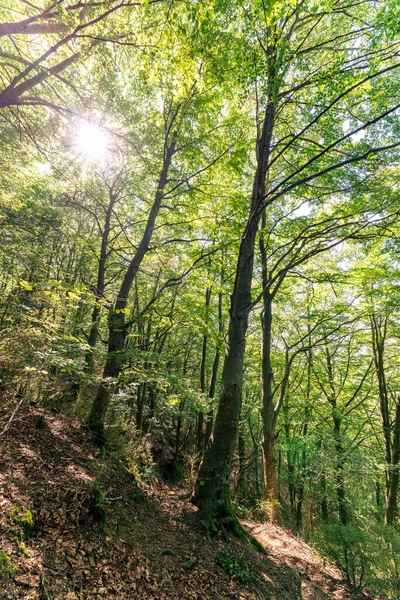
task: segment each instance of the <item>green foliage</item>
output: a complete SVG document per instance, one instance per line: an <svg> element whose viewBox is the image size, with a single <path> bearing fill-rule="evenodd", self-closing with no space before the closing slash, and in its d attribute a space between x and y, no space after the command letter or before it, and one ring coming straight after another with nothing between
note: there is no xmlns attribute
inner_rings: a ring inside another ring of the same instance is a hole
<svg viewBox="0 0 400 600"><path fill-rule="evenodd" d="M138 480L148 484L160 477L154 461L151 450L151 439L144 437L145 438L140 438L132 439L128 442L125 451L125 456L127 461L128 469Z"/></svg>
<svg viewBox="0 0 400 600"><path fill-rule="evenodd" d="M18 567L13 566L11 559L4 551L0 549L0 580L6 580L13 579L18 572Z"/></svg>
<svg viewBox="0 0 400 600"><path fill-rule="evenodd" d="M23 555L29 558L31 556L30 553L27 548L25 541L20 541L18 544L19 549L22 555Z"/></svg>
<svg viewBox="0 0 400 600"><path fill-rule="evenodd" d="M28 539L32 532L34 525L34 521L33 516L30 510L26 509L25 510L17 506L15 506L10 509L9 514L10 519L22 528L25 538Z"/></svg>
<svg viewBox="0 0 400 600"><path fill-rule="evenodd" d="M106 535L107 531L106 519L109 506L109 501L102 485L97 481L91 481L88 485L90 504L90 511L94 519L97 523L100 534Z"/></svg>
<svg viewBox="0 0 400 600"><path fill-rule="evenodd" d="M282 507L280 502L276 499L269 500L258 500L255 508L253 512L257 519L264 521L268 521L272 523L278 523L281 521L281 517Z"/></svg>
<svg viewBox="0 0 400 600"><path fill-rule="evenodd" d="M171 466L177 477L193 488L200 463L195 431L201 415L216 414L237 256L249 211L257 160L256 143L267 107L274 102L267 180L268 207L257 241L265 244L265 265L256 247L252 300L266 287L272 295L271 378L274 405L262 413L276 416L275 458L279 461L279 499L266 504L262 498L261 417L262 388L260 356L263 340L261 304L254 305L247 333L240 429L245 453L233 463L232 485L242 514L270 520L277 515L306 536L317 529L318 544L354 586L371 585L396 595L395 585L384 581L385 563L393 582L398 571L398 543L392 531L363 522L384 517L385 457L379 392L371 340L371 315L380 322L390 428L400 387L399 238L398 159L399 120L394 111L398 95L398 0L369 2L270 0L212 0L205 2L121 2L108 12L108 2L56 3L49 19L47 1L21 2L5 0L0 9L1 23L31 25L3 38L0 140L0 390L10 395L4 426L19 401L75 413L85 420L103 371L108 337L108 315L119 293L127 267L139 247L159 181L166 150L176 132L177 150L172 159L157 219L125 307L115 311L126 330L125 348L108 356L120 363L120 375L105 378L112 397L107 416L107 445L101 456L121 460L136 479L150 484ZM81 123L99 124L109 146L106 156L96 161L77 144ZM99 482L90 489L92 512L104 531L109 502ZM241 533L228 501L223 514L211 517L209 531L222 525ZM11 518L27 538L34 527L31 513L16 506ZM336 525L340 483L350 517L347 527ZM38 23L57 28L57 44L50 33L33 34ZM213 399L208 395L215 358L219 359ZM200 391L200 366L205 345L204 385ZM204 304L205 289L211 289L209 307ZM367 123L364 132L351 133Z"/></svg>
<svg viewBox="0 0 400 600"><path fill-rule="evenodd" d="M330 524L321 526L314 540L318 549L324 557L338 566L349 584L358 589L365 587L379 594L385 594L384 597L393 598L395 593L400 593L398 575L400 564L400 537L397 528L373 522L364 527L353 525Z"/></svg>
<svg viewBox="0 0 400 600"><path fill-rule="evenodd" d="M232 554L219 549L217 555L216 562L224 568L231 577L245 584L254 583L257 579L256 575L249 571L246 559L242 557L235 558Z"/></svg>
<svg viewBox="0 0 400 600"><path fill-rule="evenodd" d="M152 436L147 435L142 435L142 432L136 430L135 427L127 425L116 425L108 429L107 436L106 451L111 459L122 460L129 472L138 480L148 484L160 477L153 458L151 448L153 441Z"/></svg>

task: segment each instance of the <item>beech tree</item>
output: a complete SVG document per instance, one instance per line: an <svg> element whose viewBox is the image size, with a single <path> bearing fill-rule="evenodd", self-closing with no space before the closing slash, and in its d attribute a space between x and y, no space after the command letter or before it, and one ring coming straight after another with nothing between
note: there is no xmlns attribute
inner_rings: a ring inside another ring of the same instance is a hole
<svg viewBox="0 0 400 600"><path fill-rule="evenodd" d="M400 438L399 321L399 223L398 20L395 1L343 0L208 0L202 3L156 2L26 2L21 0L0 6L0 229L0 438L29 403L42 411L66 412L88 426L106 458L116 450L129 471L145 485L162 480L191 489L207 533L225 529L244 534L236 515L263 521L276 520L306 538L337 566L351 585L391 599L399 592L400 547L398 542Z"/></svg>
<svg viewBox="0 0 400 600"><path fill-rule="evenodd" d="M226 356L223 368L220 401L214 429L214 438L205 455L197 480L194 501L203 512L209 530L222 525L237 527L229 499L229 478L239 419L242 388L244 350L249 317L254 301L251 294L255 247L258 227L263 211L280 199L306 194L309 187L325 185L332 195L341 186L339 174L354 164L363 164L372 154L381 156L397 147L397 142L377 144L372 136L371 144L353 144L354 136L387 118L397 109L397 105L372 113L361 124L350 126L358 120L353 118L352 107L355 102L371 106L363 91L366 83L380 77L390 85L390 73L399 67L395 61L396 43L385 43L373 53L372 63L368 47L374 36L374 19L379 18L379 8L372 11L367 3L348 8L347 3L329 2L316 7L301 3L272 2L269 12L256 4L246 13L251 31L250 40L257 39L258 45L251 47L251 56L256 56L254 69L256 78L257 114L256 168L248 217L239 251L234 289L232 294ZM289 133L280 134L288 114L298 114L297 128ZM350 130L346 132L333 124L340 113L342 123L348 115ZM321 125L331 122L328 135L318 140ZM334 72L337 82L332 88L325 85ZM376 68L375 58L381 54L380 68ZM359 28L365 16L369 26ZM296 63L301 64L301 70L294 69ZM313 103L307 102L313 93ZM266 381L271 376L265 372ZM268 313L263 320L268 322Z"/></svg>

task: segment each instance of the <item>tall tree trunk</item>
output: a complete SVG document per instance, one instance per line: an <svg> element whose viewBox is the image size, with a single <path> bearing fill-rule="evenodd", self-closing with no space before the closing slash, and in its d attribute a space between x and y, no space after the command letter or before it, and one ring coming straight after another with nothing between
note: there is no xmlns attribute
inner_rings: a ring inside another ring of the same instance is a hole
<svg viewBox="0 0 400 600"><path fill-rule="evenodd" d="M263 498L270 504L271 516L273 520L279 517L277 504L278 500L277 480L277 476L276 472L277 464L275 453L275 443L277 438L276 427L278 417L284 401L289 380L290 371L292 362L287 349L285 355L285 372L280 387L278 400L275 401L272 386L272 378L273 380L271 349L272 333L272 297L268 290L263 295L264 312L263 317L262 376L262 406L261 411L263 435L262 445L263 467Z"/></svg>
<svg viewBox="0 0 400 600"><path fill-rule="evenodd" d="M206 390L206 367L207 355L208 333L207 329L203 332L202 350L200 368L200 390L204 397ZM200 410L197 415L197 424L196 447L198 453L202 453L204 446L204 412ZM207 288L205 298L205 322L207 328L208 320L208 313L211 297L211 288Z"/></svg>
<svg viewBox="0 0 400 600"><path fill-rule="evenodd" d="M216 346L212 369L209 391L208 395L211 402L212 402L215 396L216 387L220 357L220 346L223 329L223 320L222 307L223 295L221 289L218 295L218 338ZM212 405L207 415L204 444L206 449L211 437L213 426L213 408ZM221 273L221 284L222 286L223 271Z"/></svg>
<svg viewBox="0 0 400 600"><path fill-rule="evenodd" d="M239 432L238 441L238 447L239 469L238 475L235 492L235 496L242 491L243 491L244 487L245 463L245 438L243 434Z"/></svg>
<svg viewBox="0 0 400 600"><path fill-rule="evenodd" d="M334 429L335 445L337 460L335 468L336 488L339 510L339 516L340 522L344 525L348 524L349 520L345 487L344 466L344 453L341 438L341 419L335 416L333 417L334 423Z"/></svg>
<svg viewBox="0 0 400 600"><path fill-rule="evenodd" d="M266 176L268 168L272 133L275 115L275 105L272 101L267 107L262 133L258 146L258 161L248 222L240 246L235 281L231 301L226 353L222 373L220 400L216 417L213 441L208 446L198 474L193 500L199 508L208 531L214 531L222 527L227 527L239 534L242 529L232 510L229 487L232 459L237 437L242 391L245 342L251 305L251 292L255 247L260 211L265 195Z"/></svg>
<svg viewBox="0 0 400 600"><path fill-rule="evenodd" d="M377 377L382 425L385 449L385 457L388 467L391 463L392 459L391 436L391 429L389 411L389 402L385 371L384 358L387 324L387 317L382 322L374 312L371 317L372 343L375 369ZM387 468L386 473L386 487L387 493L389 486L389 473Z"/></svg>
<svg viewBox="0 0 400 600"><path fill-rule="evenodd" d="M109 203L107 208L103 231L101 237L101 245L98 266L97 277L97 281L95 293L95 302L92 313L91 326L88 338L88 342L89 348L86 352L85 359L85 371L88 373L93 373L94 367L94 358L93 353L97 343L101 306L99 301L104 298L105 286L105 280L106 264L108 253L108 244L111 225L111 219L114 207L118 197L110 189Z"/></svg>
<svg viewBox="0 0 400 600"><path fill-rule="evenodd" d="M297 495L296 520L296 528L299 532L303 526L303 518L302 511L304 499L305 483L305 479L307 467L307 457L306 440L308 432L308 427L310 416L311 383L312 359L312 353L310 327L310 314L308 309L308 316L309 320L308 324L309 336L308 341L309 349L307 353L307 376L306 403L304 413L304 421L302 435L303 439L301 451L301 457L300 474Z"/></svg>
<svg viewBox="0 0 400 600"><path fill-rule="evenodd" d="M251 417L250 419L250 412L248 415L247 422L252 442L253 447L254 465L255 489L257 500L260 496L260 491L259 470L258 466L259 456L259 451L260 445L258 440L257 435L254 434L252 426ZM258 422L257 427L259 427L259 420ZM258 415L258 420L260 416Z"/></svg>
<svg viewBox="0 0 400 600"><path fill-rule="evenodd" d="M131 261L125 274L114 307L109 313L108 324L109 332L108 351L102 380L100 384L89 415L88 424L95 441L100 444L104 444L104 426L106 414L110 401L113 388L124 363L124 352L125 342L128 332L125 320L125 310L127 306L129 294L134 280L144 257L148 250L154 229L156 218L160 209L164 191L168 180L168 173L173 156L176 150L176 132L173 142L165 148L164 160L154 200L141 241L134 256Z"/></svg>
<svg viewBox="0 0 400 600"><path fill-rule="evenodd" d="M221 391L219 405L214 428L214 439L207 449L198 475L194 497L194 501L202 511L207 528L211 531L216 529L224 522L225 526L232 526L234 522L229 493L229 485L232 459L236 440L241 403L241 396L243 376L243 363L246 335L251 302L251 283L253 267L254 247L257 228L257 218L250 219L246 234L242 240L234 290L232 294L227 348L221 380Z"/></svg>
<svg viewBox="0 0 400 600"><path fill-rule="evenodd" d="M263 235L260 234L259 246L262 265L263 302L262 325L262 365L261 369L262 389L262 407L261 411L263 432L262 450L263 462L263 498L269 503L273 519L277 518L276 507L278 498L277 489L276 462L275 454L276 428L277 421L284 399L290 371L291 363L287 350L285 358L285 373L281 385L279 400L275 402L272 386L273 379L272 360L272 316L273 294L271 290L268 275L267 255ZM262 228L266 227L266 214L264 209L262 216ZM276 285L274 293L279 289Z"/></svg>
<svg viewBox="0 0 400 600"><path fill-rule="evenodd" d="M372 343L374 362L378 385L383 436L384 440L386 465L386 494L385 523L390 525L394 523L398 510L398 505L397 498L399 482L400 440L400 415L399 398L396 401L394 425L391 424L389 406L389 392L387 386L385 370L385 346L387 331L388 317L379 317L375 312L370 316L372 336Z"/></svg>
<svg viewBox="0 0 400 600"><path fill-rule="evenodd" d="M327 498L326 485L326 479L324 473L323 474L322 472L320 481L321 487L321 517L323 521L326 525L329 521L329 514Z"/></svg>
<svg viewBox="0 0 400 600"><path fill-rule="evenodd" d="M345 486L344 468L345 462L344 451L342 443L341 424L341 417L338 411L335 387L333 365L332 358L328 345L325 349L325 354L327 362L327 367L329 386L329 390L328 399L332 408L333 430L335 444L336 460L335 468L336 490L338 505L339 520L344 525L348 524L349 520Z"/></svg>
<svg viewBox="0 0 400 600"><path fill-rule="evenodd" d="M174 469L178 460L180 450L181 442L181 436L183 420L183 411L185 404L185 400L181 398L179 406L179 412L176 427L175 445L175 449L171 465Z"/></svg>
<svg viewBox="0 0 400 600"><path fill-rule="evenodd" d="M272 298L268 291L264 291L263 300L264 310L262 320L262 332L263 336L262 355L262 407L261 411L262 419L263 436L262 445L263 467L263 492L264 500L274 503L277 497L276 478L276 461L274 448L276 436L276 422L275 405L272 390L272 380L273 376L271 360L272 315Z"/></svg>
<svg viewBox="0 0 400 600"><path fill-rule="evenodd" d="M395 521L398 512L397 497L399 484L400 454L400 399L397 397L396 404L395 421L393 429L393 447L391 468L389 472L389 484L385 517L385 522L389 525L393 525Z"/></svg>
<svg viewBox="0 0 400 600"><path fill-rule="evenodd" d="M185 404L185 400L181 398L179 406L179 410L176 428L175 449L172 461L171 462L171 469L174 474L175 469L177 464L181 447L181 436L183 421L183 411ZM186 376L191 350L191 346L187 350L183 360L182 371L183 378L187 377Z"/></svg>
<svg viewBox="0 0 400 600"><path fill-rule="evenodd" d="M142 387L142 393L137 399L136 423L136 427L139 431L144 429L144 412L149 386L147 380ZM148 352L149 348L151 332L152 328L152 320L150 317L148 320L147 327L145 333L142 325L141 329L143 333L142 342L140 346L140 349L145 352ZM149 368L149 362L145 360L144 367L144 372L147 372Z"/></svg>
<svg viewBox="0 0 400 600"><path fill-rule="evenodd" d="M154 382L152 382L149 387L149 410L146 420L145 418L144 428L147 433L150 431L151 425L154 418L158 394L157 393L157 384ZM157 333L156 338L159 341L154 344L153 349L154 353L157 353L160 357L162 353L167 340L170 334L170 328L168 328L161 334ZM175 288L174 294L173 292L171 307L168 316L172 323L172 321L177 293Z"/></svg>
<svg viewBox="0 0 400 600"><path fill-rule="evenodd" d="M136 422L135 422L137 430L142 430L143 426L143 416L145 403L147 394L147 390L148 386L147 382L144 382L141 387L141 394L138 393L137 401L136 418Z"/></svg>
<svg viewBox="0 0 400 600"><path fill-rule="evenodd" d="M295 519L295 526L297 531L301 530L303 526L303 515L302 511L305 493L304 478L307 466L307 456L306 451L305 444L304 442L301 450L300 461L300 469L299 482L297 488L297 497Z"/></svg>
<svg viewBox="0 0 400 600"><path fill-rule="evenodd" d="M290 424L288 416L284 419L284 425L286 441L286 455L287 461L288 483L289 498L290 514L290 518L292 524L295 514L295 507L297 491L296 486L296 452L291 448L290 429Z"/></svg>

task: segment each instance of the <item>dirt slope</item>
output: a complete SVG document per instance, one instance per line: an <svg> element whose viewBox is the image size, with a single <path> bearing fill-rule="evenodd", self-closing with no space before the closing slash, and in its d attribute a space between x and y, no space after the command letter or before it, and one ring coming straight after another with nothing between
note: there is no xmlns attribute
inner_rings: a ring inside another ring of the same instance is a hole
<svg viewBox="0 0 400 600"><path fill-rule="evenodd" d="M302 579L301 588L303 600L351 600L356 598L342 581L340 571L331 565L327 564L318 556L306 542L296 537L289 531L271 524L264 524L241 521L246 529L261 542L266 549L273 555L282 559L288 565L296 569ZM358 596L363 599L367 596Z"/></svg>
<svg viewBox="0 0 400 600"><path fill-rule="evenodd" d="M245 524L272 552L264 557L242 542L235 540L227 542L205 538L195 509L182 494L180 490L163 485L141 489L120 462L101 459L80 424L59 416L46 415L45 425L38 410L27 406L0 441L0 588L0 599L11 600L21 598L42 600L125 599L162 600L167 599L296 600L300 598L300 580L297 570L303 575L303 597L309 599L331 598L337 600L347 600L351 597L337 579L337 574L316 561L307 545L298 541L287 544L290 534L279 529L251 523ZM245 585L233 578L216 562L220 550L247 561L246 573L251 575L251 580ZM30 512L35 522L30 524Z"/></svg>

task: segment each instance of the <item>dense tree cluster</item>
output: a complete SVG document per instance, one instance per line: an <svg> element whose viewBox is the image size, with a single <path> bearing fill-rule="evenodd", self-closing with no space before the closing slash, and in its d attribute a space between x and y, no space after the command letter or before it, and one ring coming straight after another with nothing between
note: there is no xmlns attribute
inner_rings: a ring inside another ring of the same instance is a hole
<svg viewBox="0 0 400 600"><path fill-rule="evenodd" d="M315 542L355 586L369 585L387 599L399 592L400 547L398 516L400 452L399 305L399 75L399 24L397 0L214 0L186 3L170 0L4 1L0 9L0 153L0 374L5 430L24 402L80 415L100 446L118 439L142 448L138 476L151 477L155 460L163 475L193 485L193 496L209 534L223 528L243 535L237 513L279 520Z"/></svg>

